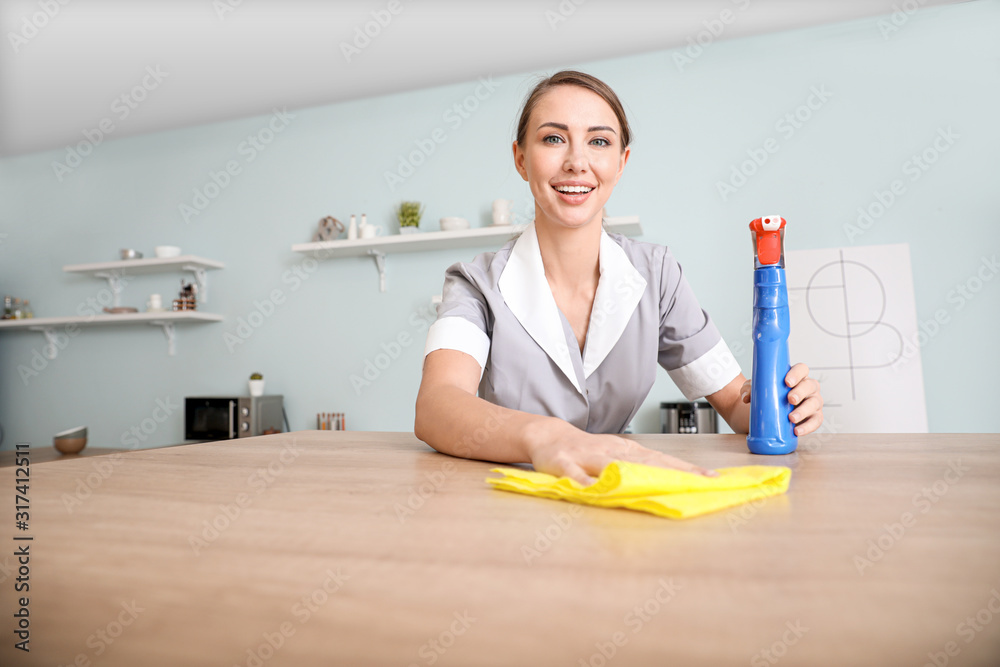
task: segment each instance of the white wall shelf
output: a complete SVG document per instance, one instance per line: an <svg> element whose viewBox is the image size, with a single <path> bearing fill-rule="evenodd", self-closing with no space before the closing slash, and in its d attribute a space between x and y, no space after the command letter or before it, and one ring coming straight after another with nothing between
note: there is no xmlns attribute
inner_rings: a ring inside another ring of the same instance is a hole
<svg viewBox="0 0 1000 667"><path fill-rule="evenodd" d="M223 315L193 311L165 311L158 312L107 314L88 316L74 316L35 318L12 320L0 320L0 329L23 329L42 332L47 342L46 356L50 359L55 359L60 347L57 337L56 327L78 327L115 326L146 323L161 327L168 342L168 354L175 355L175 338L174 324L216 322L224 320Z"/></svg>
<svg viewBox="0 0 1000 667"><path fill-rule="evenodd" d="M222 315L195 311L163 311L38 318L11 320L0 320L0 330L10 330L23 329L40 332L45 336L47 343L44 354L50 359L55 359L60 348L57 327L89 327L109 325L147 324L161 327L168 342L168 354L174 356L176 351L175 324L218 322L224 319ZM173 258L159 258L124 260L84 264L65 265L62 270L71 273L80 273L107 280L113 295L113 306L120 306L121 294L127 276L176 271L191 271L199 285L198 302L207 302L207 270L226 268L224 263L191 255L184 255Z"/></svg>
<svg viewBox="0 0 1000 667"><path fill-rule="evenodd" d="M203 303L208 303L208 291L207 270L226 268L224 263L191 255L182 255L174 258L158 258L123 260L96 263L67 265L63 267L64 272L89 274L94 277L107 279L114 298L114 307L120 306L120 298L122 290L122 280L125 276L178 271L191 271L198 284L198 300Z"/></svg>
<svg viewBox="0 0 1000 667"><path fill-rule="evenodd" d="M292 250L319 259L373 256L379 271L381 291L385 292L385 278L384 269L385 255L389 253L414 252L485 246L506 242L525 227L510 225L506 226L490 226L457 231L438 231L380 236L368 239L340 240L304 243L292 245ZM638 216L604 218L607 230L630 236L642 235L642 230Z"/></svg>

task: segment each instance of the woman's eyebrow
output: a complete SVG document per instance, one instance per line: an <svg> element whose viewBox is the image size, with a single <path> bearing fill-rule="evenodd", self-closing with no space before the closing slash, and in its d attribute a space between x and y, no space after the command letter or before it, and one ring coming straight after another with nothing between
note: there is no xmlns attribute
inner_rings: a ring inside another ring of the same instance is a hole
<svg viewBox="0 0 1000 667"><path fill-rule="evenodd" d="M553 127L565 131L569 130L568 126L564 124L552 122L546 122L538 126L538 130L544 127ZM611 126L592 126L587 129L588 132L603 131L609 131L613 133L617 133Z"/></svg>

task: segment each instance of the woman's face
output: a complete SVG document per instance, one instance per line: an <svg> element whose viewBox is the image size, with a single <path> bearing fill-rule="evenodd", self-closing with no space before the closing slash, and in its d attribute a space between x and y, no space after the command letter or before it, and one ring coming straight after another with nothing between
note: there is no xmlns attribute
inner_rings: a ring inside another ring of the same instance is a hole
<svg viewBox="0 0 1000 667"><path fill-rule="evenodd" d="M536 204L536 224L554 224L558 226L577 228L596 220L599 226L602 211L621 175L629 155L629 149L622 150L619 122L612 109L604 99L592 91L574 85L560 85L542 96L529 117L523 146L513 145L515 165L524 180L528 182Z"/></svg>

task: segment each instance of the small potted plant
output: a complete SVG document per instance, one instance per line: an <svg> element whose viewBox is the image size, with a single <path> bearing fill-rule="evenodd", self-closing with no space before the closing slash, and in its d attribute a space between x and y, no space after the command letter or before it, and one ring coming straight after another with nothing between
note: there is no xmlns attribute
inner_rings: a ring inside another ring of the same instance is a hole
<svg viewBox="0 0 1000 667"><path fill-rule="evenodd" d="M400 203L397 209L397 217L400 227L400 234L407 234L419 232L419 225L423 209L419 202L407 202L405 201Z"/></svg>
<svg viewBox="0 0 1000 667"><path fill-rule="evenodd" d="M264 395L264 380L262 374L256 372L251 375L249 381L249 391L251 396L258 397Z"/></svg>

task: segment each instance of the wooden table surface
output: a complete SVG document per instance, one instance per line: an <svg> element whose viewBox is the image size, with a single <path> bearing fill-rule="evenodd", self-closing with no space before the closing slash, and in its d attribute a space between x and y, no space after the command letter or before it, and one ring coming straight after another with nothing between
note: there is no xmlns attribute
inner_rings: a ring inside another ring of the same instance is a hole
<svg viewBox="0 0 1000 667"><path fill-rule="evenodd" d="M14 530L14 467L0 470L7 543L0 557L3 594L1 665L245 665L501 665L595 667L606 665L999 665L1000 661L1000 435L816 435L803 438L796 454L765 459L748 454L743 436L647 435L634 439L706 466L787 465L795 471L787 495L682 522L625 510L594 508L493 490L484 481L492 464L445 457L408 434L310 431L39 464L31 468L29 530ZM16 546L30 544L30 654L14 650Z"/></svg>

